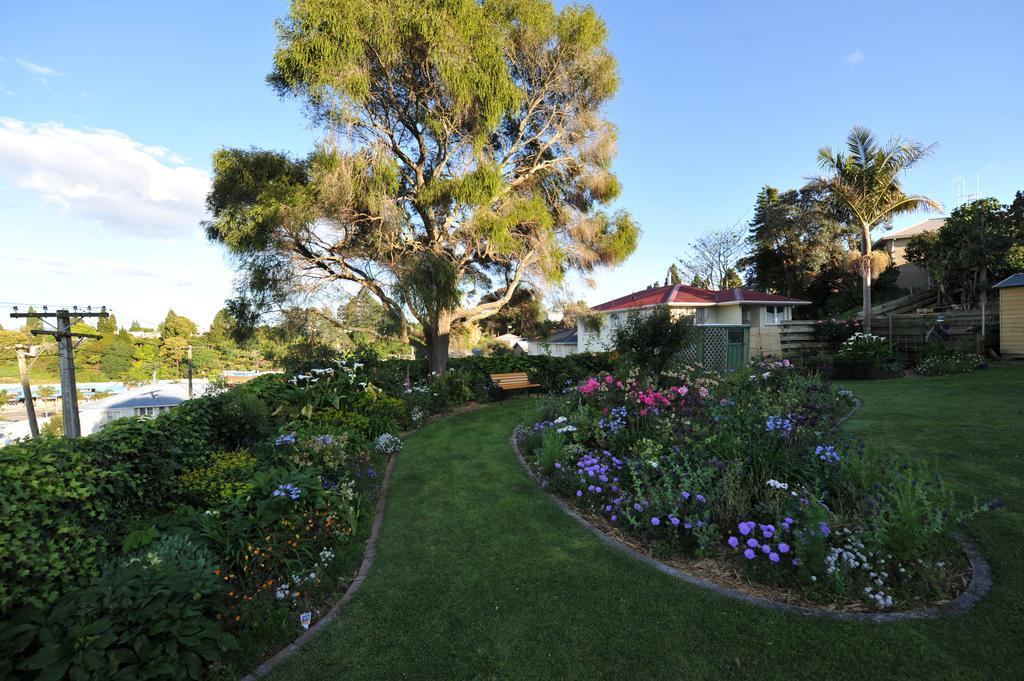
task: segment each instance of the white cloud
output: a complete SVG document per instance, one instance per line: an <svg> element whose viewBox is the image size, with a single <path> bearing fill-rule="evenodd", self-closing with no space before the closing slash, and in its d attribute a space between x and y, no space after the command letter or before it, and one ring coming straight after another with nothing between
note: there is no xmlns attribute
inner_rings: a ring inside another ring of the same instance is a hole
<svg viewBox="0 0 1024 681"><path fill-rule="evenodd" d="M59 76L62 74L56 69L35 63L31 61L19 57L15 59L15 62L24 69L30 73L40 76Z"/></svg>
<svg viewBox="0 0 1024 681"><path fill-rule="evenodd" d="M0 180L6 180L15 187L32 192L71 215L96 221L108 229L142 237L165 238L195 234L205 214L205 198L211 184L206 171L186 165L182 158L165 148L144 145L115 130L95 129L77 130L55 123L31 124L8 118L0 118Z"/></svg>
<svg viewBox="0 0 1024 681"><path fill-rule="evenodd" d="M14 92L1 86L0 87L0 95L9 96L13 97L15 94Z"/></svg>
<svg viewBox="0 0 1024 681"><path fill-rule="evenodd" d="M846 61L851 67L856 66L862 63L866 59L866 54L859 49L857 49L846 57Z"/></svg>

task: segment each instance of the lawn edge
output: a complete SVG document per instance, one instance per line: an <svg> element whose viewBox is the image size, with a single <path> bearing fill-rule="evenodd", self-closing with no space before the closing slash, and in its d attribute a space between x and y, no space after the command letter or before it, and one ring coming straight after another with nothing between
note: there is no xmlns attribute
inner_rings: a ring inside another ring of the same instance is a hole
<svg viewBox="0 0 1024 681"><path fill-rule="evenodd" d="M381 485L375 516L357 574L344 593L328 612L293 641L263 662L247 675L242 677L241 681L253 681L265 677L298 651L338 617L344 608L355 596L365 581L372 566L387 504L392 475L399 453L389 459Z"/></svg>
<svg viewBox="0 0 1024 681"><path fill-rule="evenodd" d="M961 546L972 567L972 578L967 588L952 601L923 609L886 613L882 612L874 613L845 612L787 604L744 593L707 580L670 566L619 541L592 524L579 514L563 499L546 488L546 482L540 478L527 462L520 447L520 442L528 432L521 424L515 427L509 441L518 462L546 495L551 499L567 514L607 545L676 579L716 593L722 596L772 610L808 617L819 617L843 621L880 623L914 621L964 613L980 602L991 589L993 583L991 568L973 543L961 539ZM860 406L859 402L848 416Z"/></svg>

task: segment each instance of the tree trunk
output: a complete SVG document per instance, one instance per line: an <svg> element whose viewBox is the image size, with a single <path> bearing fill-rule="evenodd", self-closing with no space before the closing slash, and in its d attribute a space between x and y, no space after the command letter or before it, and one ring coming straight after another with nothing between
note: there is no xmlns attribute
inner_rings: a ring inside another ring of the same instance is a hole
<svg viewBox="0 0 1024 681"><path fill-rule="evenodd" d="M871 334L871 284L872 276L870 228L868 225L862 225L862 248L861 273L863 285L863 333L867 334Z"/></svg>
<svg viewBox="0 0 1024 681"><path fill-rule="evenodd" d="M450 338L451 318L450 312L442 312L432 328L424 328L424 334L426 342L429 371L442 375L447 369Z"/></svg>

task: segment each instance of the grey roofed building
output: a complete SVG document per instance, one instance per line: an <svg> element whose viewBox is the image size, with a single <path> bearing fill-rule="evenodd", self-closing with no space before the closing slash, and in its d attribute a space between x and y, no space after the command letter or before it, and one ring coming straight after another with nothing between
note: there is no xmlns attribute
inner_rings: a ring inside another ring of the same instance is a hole
<svg viewBox="0 0 1024 681"><path fill-rule="evenodd" d="M186 381L178 382L163 382L132 388L122 393L88 403L81 408L80 416L83 435L95 432L111 421L121 418L130 417L150 418L176 407L188 399L188 386ZM210 383L204 379L193 380L193 394L196 398L206 392Z"/></svg>
<svg viewBox="0 0 1024 681"><path fill-rule="evenodd" d="M912 293L930 288L933 283L929 274L926 269L914 263L908 261L905 254L906 248L912 238L920 234L937 231L945 224L946 218L930 218L917 223L902 230L883 234L876 239L872 247L888 252L893 264L899 272L898 286Z"/></svg>

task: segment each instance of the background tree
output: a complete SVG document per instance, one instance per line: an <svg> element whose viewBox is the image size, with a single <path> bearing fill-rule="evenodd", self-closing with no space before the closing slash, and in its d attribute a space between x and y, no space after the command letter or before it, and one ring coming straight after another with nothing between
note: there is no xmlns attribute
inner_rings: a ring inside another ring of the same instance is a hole
<svg viewBox="0 0 1024 681"><path fill-rule="evenodd" d="M191 320L181 315L176 314L173 310L169 310L163 323L159 327L160 336L166 339L178 337L187 339L196 335L198 330L197 325Z"/></svg>
<svg viewBox="0 0 1024 681"><path fill-rule="evenodd" d="M130 336L123 332L113 338L101 354L100 364L103 373L107 377L113 379L120 379L126 377L130 371L132 366L134 347Z"/></svg>
<svg viewBox="0 0 1024 681"><path fill-rule="evenodd" d="M846 205L860 230L860 254L859 267L863 289L863 330L869 334L871 329L871 281L879 272L872 267L872 229L879 226L889 229L893 218L898 215L922 209L941 210L940 204L924 195L908 195L903 190L901 180L902 173L931 153L932 147L899 138L892 138L883 146L879 145L870 131L861 127L853 127L847 138L847 152L837 152L827 147L820 149L818 156L819 165L827 175L819 180L836 198Z"/></svg>
<svg viewBox="0 0 1024 681"><path fill-rule="evenodd" d="M39 330L43 328L43 323L41 319L36 317L26 317L23 327L23 330L27 333L33 330ZM28 313L37 312L34 307L30 306L28 309Z"/></svg>
<svg viewBox="0 0 1024 681"><path fill-rule="evenodd" d="M105 318L99 318L97 321L97 331L102 334L116 334L118 330L118 326L115 314L111 314Z"/></svg>
<svg viewBox="0 0 1024 681"><path fill-rule="evenodd" d="M483 320L481 324L486 331L495 336L510 332L526 337L536 337L540 334L543 320L543 306L540 295L531 288L519 286L504 307L492 316ZM480 299L481 303L491 302L503 298L505 291L500 289L483 295Z"/></svg>
<svg viewBox="0 0 1024 681"><path fill-rule="evenodd" d="M1014 219L1014 207L1002 205L996 198L985 198L956 207L939 230L920 234L912 238L906 250L907 259L926 268L939 286L939 302L956 303L973 308L985 297L988 286L1020 269L1019 254L1024 243Z"/></svg>
<svg viewBox="0 0 1024 681"><path fill-rule="evenodd" d="M742 227L735 226L728 229L706 231L689 245L687 254L678 259L687 277L707 284L703 287L718 290L727 288L726 279L729 270L735 271L738 262L745 252L747 248Z"/></svg>
<svg viewBox="0 0 1024 681"><path fill-rule="evenodd" d="M214 180L207 202L214 219L206 225L209 238L225 244L238 260L243 285L230 309L249 325L301 292L339 282L355 282L373 294L397 321L411 316L419 322L432 371L446 368L451 325L487 319L507 304L524 280L559 281L569 269L585 272L620 263L634 251L639 230L626 212L610 215L600 209L619 195L619 183L610 169L617 130L601 114L619 84L615 61L606 48L607 30L592 8L570 5L557 12L549 0L423 3L418 0L293 0L290 15L279 24L280 43L269 80L281 95L303 98L313 121L325 127L329 134L311 155L301 161L270 151L222 149L213 156ZM466 293L476 287L505 291L497 300L473 304Z"/></svg>
<svg viewBox="0 0 1024 681"><path fill-rule="evenodd" d="M683 283L683 276L676 263L672 263L668 269L666 276L665 285L674 285Z"/></svg>

